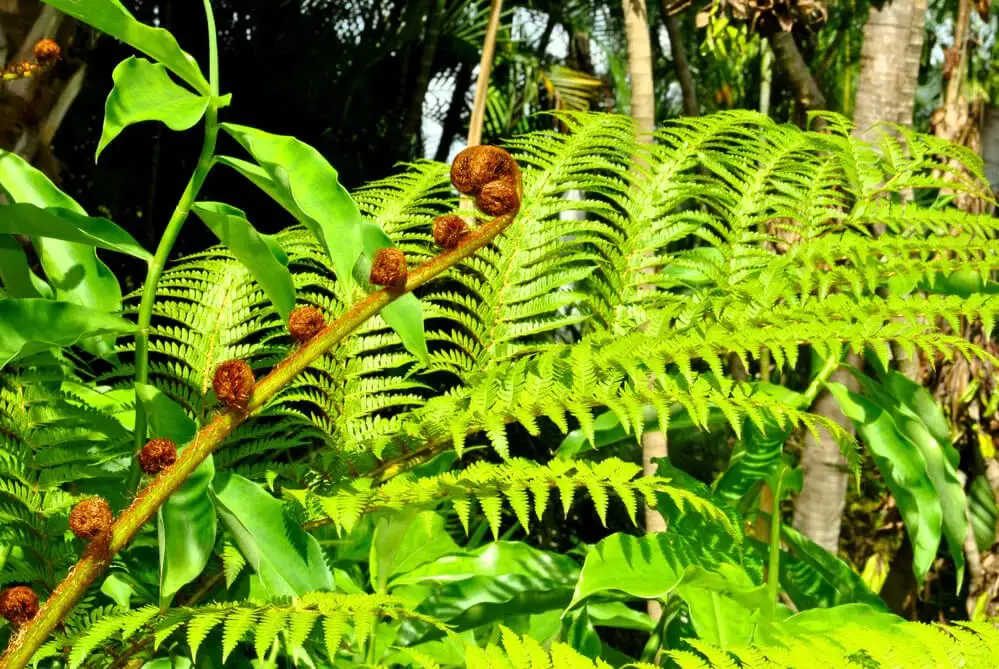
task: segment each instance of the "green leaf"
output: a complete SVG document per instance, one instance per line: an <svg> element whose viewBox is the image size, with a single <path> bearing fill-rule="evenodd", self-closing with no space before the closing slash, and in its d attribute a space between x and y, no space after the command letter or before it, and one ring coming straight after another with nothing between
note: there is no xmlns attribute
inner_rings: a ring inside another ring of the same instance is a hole
<svg viewBox="0 0 999 669"><path fill-rule="evenodd" d="M51 287L31 270L26 254L20 243L10 235L0 235L0 280L8 296L15 298L31 298L42 297L51 298L52 294Z"/></svg>
<svg viewBox="0 0 999 669"><path fill-rule="evenodd" d="M250 272L269 298L284 322L295 307L295 288L291 274L287 267L287 255L274 253L276 242L257 232L241 210L222 203L210 202L198 202L193 205L192 209L231 252Z"/></svg>
<svg viewBox="0 0 999 669"><path fill-rule="evenodd" d="M250 127L223 123L222 128L242 145L253 157L266 174L267 182L259 172L251 179L312 232L332 260L337 278L349 285L352 281L352 270L363 249L362 234L362 218L356 204L339 181L337 172L316 149L291 136L274 135ZM230 160L224 163L238 168L239 164Z"/></svg>
<svg viewBox="0 0 999 669"><path fill-rule="evenodd" d="M105 218L85 216L69 209L51 208L41 208L33 204L10 204L0 207L0 233L29 235L35 237L58 239L120 252L148 261L152 259L152 255L143 248L131 235L111 221Z"/></svg>
<svg viewBox="0 0 999 669"><path fill-rule="evenodd" d="M593 595L618 592L642 599L660 599L673 592L682 579L686 566L680 563L667 533L658 533L637 537L621 533L615 533L598 542L586 556L569 609L574 607Z"/></svg>
<svg viewBox="0 0 999 669"><path fill-rule="evenodd" d="M121 62L114 70L112 76L114 85L106 101L104 123L95 158L129 125L147 121L160 121L172 130L181 131L191 128L203 117L209 103L209 97L193 93L177 84L170 78L164 65L132 56Z"/></svg>
<svg viewBox="0 0 999 669"><path fill-rule="evenodd" d="M389 514L379 520L374 533L370 553L370 571L371 585L378 592L387 592L389 583L393 576L405 573L449 553L459 552L459 548L447 531L443 517L432 511L417 512L416 508Z"/></svg>
<svg viewBox="0 0 999 669"><path fill-rule="evenodd" d="M418 610L453 626L458 631L499 623L513 616L530 615L564 608L569 601L579 572L575 561L565 556L538 550L519 542L498 541L462 555L447 555L403 575L392 583L393 594L406 598L407 590L437 584L441 586L421 603ZM408 622L401 627L397 643L407 645L439 636L440 632L423 624Z"/></svg>
<svg viewBox="0 0 999 669"><path fill-rule="evenodd" d="M939 496L927 474L925 461L917 446L898 431L889 413L870 400L851 391L842 384L831 382L826 384L845 415L853 421L864 442L870 449L874 459L895 499L910 537L914 552L913 563L914 571L920 582L924 579L936 555L942 535L943 515Z"/></svg>
<svg viewBox="0 0 999 669"><path fill-rule="evenodd" d="M117 572L111 572L101 585L100 591L111 599L119 606L125 608L129 608L133 590L131 583L125 579Z"/></svg>
<svg viewBox="0 0 999 669"><path fill-rule="evenodd" d="M856 603L827 608L819 608L801 612L780 621L775 621L769 625L761 626L761 640L765 642L779 641L782 636L809 637L829 632L834 633L839 629L847 625L869 629L886 630L903 621L899 616L873 608L864 604Z"/></svg>
<svg viewBox="0 0 999 669"><path fill-rule="evenodd" d="M656 624L646 612L636 610L619 601L591 601L586 606L587 613L591 621L595 626L623 629L630 629L649 632L655 629Z"/></svg>
<svg viewBox="0 0 999 669"><path fill-rule="evenodd" d="M154 28L138 22L118 0L45 0L47 4L99 30L128 44L163 64L202 94L210 94L210 85L202 74L194 58L182 50L171 33L163 28Z"/></svg>
<svg viewBox="0 0 999 669"><path fill-rule="evenodd" d="M17 358L49 349L70 346L92 338L111 334L115 335L134 332L135 324L119 316L87 308L72 303L35 298L37 299L0 299L0 368Z"/></svg>
<svg viewBox="0 0 999 669"><path fill-rule="evenodd" d="M424 324L421 304L414 294L408 293L399 297L381 310L380 315L386 322L400 337L407 350L414 354L421 363L430 365L429 353L425 336ZM381 228L375 224L364 222L362 226L362 234L364 254L355 267L355 276L361 284L370 288L367 279L370 269L370 263L378 249L393 247L392 242ZM357 277L358 267L362 267L361 277Z"/></svg>
<svg viewBox="0 0 999 669"><path fill-rule="evenodd" d="M957 586L959 591L962 583L965 563L963 543L968 531L967 499L956 469L960 457L951 442L949 428L942 411L927 391L897 372L888 373L885 387L863 374L855 372L868 396L886 411L900 434L917 447L925 464L925 470L940 502L943 522L943 534L958 571ZM935 435L940 435L944 441L939 441Z"/></svg>
<svg viewBox="0 0 999 669"><path fill-rule="evenodd" d="M774 611L765 585L755 585L747 573L735 564L719 563L712 572L696 567L690 569L677 589L677 595L687 603L693 627L699 638L724 648L750 643L761 620L773 619Z"/></svg>
<svg viewBox="0 0 999 669"><path fill-rule="evenodd" d="M322 550L316 538L304 532L296 522L286 516L284 503L273 497L257 484L239 475L227 471L216 474L212 489L218 511L227 529L233 536L250 565L259 576L264 586L272 597L287 597L300 596L308 592L333 590L333 577Z"/></svg>
<svg viewBox="0 0 999 669"><path fill-rule="evenodd" d="M197 578L202 573L212 554L217 532L217 515L209 491L215 472L213 457L209 456L164 503L157 514L160 569L160 606L167 607L179 589ZM149 428L151 436L170 439L182 447L177 450L181 452L196 434L196 424L186 414L182 408L152 385L136 383L136 395L149 418Z"/></svg>
<svg viewBox="0 0 999 669"><path fill-rule="evenodd" d="M121 310L121 290L117 280L109 268L97 257L95 249L91 246L49 238L32 237L32 241L47 278L53 289L53 298L111 314ZM82 216L87 214L74 200L61 191L41 172L14 153L0 151L0 184L11 202L32 204L42 208L54 207L69 210ZM114 354L109 340L89 340L83 348L106 357Z"/></svg>
<svg viewBox="0 0 999 669"><path fill-rule="evenodd" d="M987 478L980 474L970 483L968 497L970 522L974 533L975 539L980 551L987 551L994 542L996 534L996 525L999 518L999 507L996 502L995 494Z"/></svg>
<svg viewBox="0 0 999 669"><path fill-rule="evenodd" d="M134 383L136 395L142 404L148 418L148 437L169 439L179 446L183 446L194 439L197 431L196 425L179 404L173 401L154 386L148 384Z"/></svg>

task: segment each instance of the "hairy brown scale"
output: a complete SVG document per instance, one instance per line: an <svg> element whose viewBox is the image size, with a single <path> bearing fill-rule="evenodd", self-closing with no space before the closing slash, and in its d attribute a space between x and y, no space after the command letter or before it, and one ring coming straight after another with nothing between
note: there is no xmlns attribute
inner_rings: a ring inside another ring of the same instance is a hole
<svg viewBox="0 0 999 669"><path fill-rule="evenodd" d="M74 535L83 540L91 540L105 533L110 529L113 519L112 511L106 500L100 497L92 497L78 503L72 510L69 517L69 526Z"/></svg>
<svg viewBox="0 0 999 669"><path fill-rule="evenodd" d="M19 625L27 622L34 618L39 608L38 597L30 587L24 586L14 586L0 592L0 615L13 624Z"/></svg>
<svg viewBox="0 0 999 669"><path fill-rule="evenodd" d="M498 147L482 145L467 148L458 154L453 161L450 173L452 183L459 192L468 195L476 196L485 185L491 182L499 180L515 179L518 172L518 168L512 156L506 151Z"/></svg>
<svg viewBox="0 0 999 669"><path fill-rule="evenodd" d="M163 438L153 438L143 447L139 454L140 465L144 473L151 475L155 475L174 464L177 456L177 447L171 440Z"/></svg>
<svg viewBox="0 0 999 669"><path fill-rule="evenodd" d="M433 225L433 236L436 244L442 248L449 250L458 246L471 232L469 227L465 221L458 215L452 214L435 218Z"/></svg>
<svg viewBox="0 0 999 669"><path fill-rule="evenodd" d="M325 318L320 310L311 306L302 306L293 310L289 318L288 328L289 332L294 339L299 342L306 342L327 326Z"/></svg>
<svg viewBox="0 0 999 669"><path fill-rule="evenodd" d="M376 252L370 272L369 279L372 284L397 288L405 286L408 274L405 256L398 248L382 248Z"/></svg>
<svg viewBox="0 0 999 669"><path fill-rule="evenodd" d="M255 382L254 374L248 363L242 360L235 359L223 362L216 369L213 379L213 389L220 402L228 408L246 413Z"/></svg>

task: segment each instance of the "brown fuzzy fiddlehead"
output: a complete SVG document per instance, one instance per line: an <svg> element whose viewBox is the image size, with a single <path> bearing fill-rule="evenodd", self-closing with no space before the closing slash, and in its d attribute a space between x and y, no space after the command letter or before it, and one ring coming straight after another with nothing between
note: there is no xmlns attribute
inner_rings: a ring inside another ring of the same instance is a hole
<svg viewBox="0 0 999 669"><path fill-rule="evenodd" d="M377 251L373 260L370 272L369 279L372 284L394 288L400 288L405 286L408 275L407 261L403 252L395 248L382 248Z"/></svg>
<svg viewBox="0 0 999 669"><path fill-rule="evenodd" d="M14 586L0 592L0 615L14 625L20 625L32 620L38 611L39 603L37 595L29 586Z"/></svg>
<svg viewBox="0 0 999 669"><path fill-rule="evenodd" d="M92 497L78 503L72 510L69 517L69 526L74 535L87 542L107 533L111 526L113 519L112 511L106 500L100 497Z"/></svg>
<svg viewBox="0 0 999 669"><path fill-rule="evenodd" d="M143 472L149 475L155 475L174 464L177 456L177 447L171 440L162 438L153 438L143 447L139 454L140 465Z"/></svg>
<svg viewBox="0 0 999 669"><path fill-rule="evenodd" d="M28 60L12 63L2 69L2 79L6 81L32 77L51 67L61 58L61 49L55 41L50 39L42 39L34 45L33 50L34 62Z"/></svg>
<svg viewBox="0 0 999 669"><path fill-rule="evenodd" d="M326 327L326 322L325 318L320 310L311 306L301 306L292 311L289 318L288 329L292 338L299 342L306 342Z"/></svg>
<svg viewBox="0 0 999 669"><path fill-rule="evenodd" d="M248 363L242 360L234 359L222 363L217 367L213 379L213 388L218 399L226 407L243 413L247 412L247 406L255 384L255 378L253 372Z"/></svg>

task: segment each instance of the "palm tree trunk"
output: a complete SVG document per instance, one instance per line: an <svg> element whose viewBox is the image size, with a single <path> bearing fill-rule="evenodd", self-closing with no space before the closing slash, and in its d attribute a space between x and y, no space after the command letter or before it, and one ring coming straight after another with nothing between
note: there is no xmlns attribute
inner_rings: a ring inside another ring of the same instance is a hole
<svg viewBox="0 0 999 669"><path fill-rule="evenodd" d="M478 78L469 129L467 142L468 146L479 145L481 141L487 95L499 25L499 21L502 8L502 0L492 0L490 14L481 58Z"/></svg>
<svg viewBox="0 0 999 669"><path fill-rule="evenodd" d="M864 40L861 53L860 74L854 109L854 121L858 133L865 133L877 121L888 121L911 126L924 34L926 0L893 0L890 4L885 3L880 11L871 6L867 24L864 29Z"/></svg>
<svg viewBox="0 0 999 669"><path fill-rule="evenodd" d="M654 92L651 44L645 0L623 0L629 61L629 73L632 92L631 99L631 113L636 125L638 141L651 143L655 122ZM643 461L645 475L652 475L656 468L653 458L665 458L668 454L666 435L661 431L643 433L642 441ZM666 528L664 517L653 508L645 508L646 533L663 532ZM662 608L658 601L650 601L646 608L652 620L658 620L662 614Z"/></svg>
<svg viewBox="0 0 999 669"><path fill-rule="evenodd" d="M655 106L653 80L653 67L647 10L645 0L623 0L629 63L629 72L631 87L631 115L635 120L641 141L651 142L650 134L655 128Z"/></svg>
<svg viewBox="0 0 999 669"><path fill-rule="evenodd" d="M665 25L670 43L670 49L679 84L681 89L685 116L699 116L700 109L697 98L696 89L684 46L679 21L676 15L670 14L668 10L668 0L660 0Z"/></svg>
<svg viewBox="0 0 999 669"><path fill-rule="evenodd" d="M418 135L419 125L423 117L423 106L429 83L444 13L444 0L431 0L429 9L426 19L426 28L418 74L412 99L403 124L402 134L404 139L411 146ZM421 148L417 155L423 156L425 152Z"/></svg>

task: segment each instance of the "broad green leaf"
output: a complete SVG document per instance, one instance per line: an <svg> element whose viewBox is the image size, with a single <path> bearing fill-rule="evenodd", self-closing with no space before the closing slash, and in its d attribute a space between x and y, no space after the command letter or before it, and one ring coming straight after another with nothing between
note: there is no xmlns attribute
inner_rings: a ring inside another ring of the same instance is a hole
<svg viewBox="0 0 999 669"><path fill-rule="evenodd" d="M126 43L164 65L202 94L210 94L209 83L202 74L194 58L182 50L171 33L164 28L154 28L138 22L118 0L45 0L45 2L74 18Z"/></svg>
<svg viewBox="0 0 999 669"><path fill-rule="evenodd" d="M36 298L32 299L0 299L0 368L16 358L39 352L54 347L65 347L104 335L116 335L133 332L135 328L134 323L115 315L66 302Z"/></svg>
<svg viewBox="0 0 999 669"><path fill-rule="evenodd" d="M146 412L148 419L148 438L164 438L169 439L179 446L183 446L194 439L197 431L196 425L179 404L170 399L157 388L149 384L134 383L136 395Z"/></svg>
<svg viewBox="0 0 999 669"><path fill-rule="evenodd" d="M793 528L785 524L781 528L783 541L790 547L791 553L782 551L779 565L781 586L800 608L829 607L852 603L862 603L879 610L888 610L879 596L866 585L863 578L841 559L813 542ZM749 544L755 547L761 556L766 556L769 549L768 544L749 538Z"/></svg>
<svg viewBox="0 0 999 669"><path fill-rule="evenodd" d="M385 321L400 337L405 347L423 363L429 365L429 354L425 334L421 303L414 294L408 293L399 297L381 310L380 315ZM362 276L358 278L360 284L369 286L367 276L370 271L370 261L374 256L378 249L393 247L391 241L382 229L377 225L365 222L362 226L362 234L364 255L359 259L355 269L355 278L358 267L363 267Z"/></svg>
<svg viewBox="0 0 999 669"><path fill-rule="evenodd" d="M886 411L900 435L917 447L925 464L925 470L939 499L942 512L944 537L957 568L959 589L962 582L965 562L963 543L968 531L967 499L956 469L959 462L959 455L951 443L949 427L941 409L934 401L927 391L897 372L887 373L884 385L861 373L854 371L868 397Z"/></svg>
<svg viewBox="0 0 999 669"><path fill-rule="evenodd" d="M598 594L622 593L641 599L660 599L673 592L682 579L687 565L680 564L668 533L658 533L637 537L621 533L615 533L598 542L587 554L569 608L573 608L588 598Z"/></svg>
<svg viewBox="0 0 999 669"><path fill-rule="evenodd" d="M285 515L285 505L257 484L237 474L226 471L216 474L212 489L218 511L227 529L233 536L250 565L272 597L287 597L300 596L308 592L333 590L333 577L322 550L315 537L304 532L296 522Z"/></svg>
<svg viewBox="0 0 999 669"><path fill-rule="evenodd" d="M269 181L264 183L259 173L252 180L307 227L318 240L332 260L338 280L351 284L353 266L363 251L362 232L363 219L355 203L346 190L339 182L337 172L316 149L291 136L276 135L249 127L231 124L222 124L222 128L242 145L263 169ZM239 163L225 163L235 167Z"/></svg>
<svg viewBox="0 0 999 669"><path fill-rule="evenodd" d="M459 547L447 532L443 517L432 511L417 512L416 508L388 514L379 520L374 533L369 560L371 585L378 592L386 592L393 576L405 573L447 554L459 552Z"/></svg>
<svg viewBox="0 0 999 669"><path fill-rule="evenodd" d="M851 391L842 384L831 382L826 385L837 401L844 414L853 421L864 442L868 447L895 499L910 537L914 552L913 565L915 573L920 582L924 579L936 555L942 535L943 515L939 497L927 474L925 461L918 448L898 431L889 413L867 398Z"/></svg>
<svg viewBox="0 0 999 669"><path fill-rule="evenodd" d="M49 238L32 237L32 241L47 279L53 289L53 298L112 314L121 310L121 290L117 280L109 268L97 257L95 249L91 246ZM87 213L71 198L60 190L41 172L14 153L0 151L0 186L11 202L32 204L42 208L54 207L69 210L83 217ZM113 354L111 342L105 339L90 340L84 347L88 350L106 357Z"/></svg>
<svg viewBox="0 0 999 669"><path fill-rule="evenodd" d="M394 594L405 598L413 586L398 588L403 583L440 586L420 604L418 610L452 625L458 631L499 623L512 616L531 615L564 608L569 601L578 575L578 565L568 557L535 549L522 542L493 542L467 554L447 555L407 573L392 583ZM438 636L437 632L425 625L406 622L401 628L397 643L409 644Z"/></svg>
<svg viewBox="0 0 999 669"><path fill-rule="evenodd" d="M31 270L26 254L20 243L14 237L7 235L0 235L0 280L8 297L21 298L52 297L51 287Z"/></svg>
<svg viewBox="0 0 999 669"><path fill-rule="evenodd" d="M106 101L104 123L95 158L129 125L149 121L160 121L173 131L182 131L193 127L203 116L209 103L209 97L196 94L178 85L170 78L164 65L132 56L121 62L112 73L114 85Z"/></svg>
<svg viewBox="0 0 999 669"><path fill-rule="evenodd" d="M284 322L295 307L295 289L293 280L287 266L287 256L274 254L276 242L257 232L241 210L221 203L211 202L198 202L193 205L192 209L220 240L249 271L271 301Z"/></svg>
<svg viewBox="0 0 999 669"><path fill-rule="evenodd" d="M111 572L105 579L101 586L100 591L111 599L119 606L125 608L129 608L131 598L133 594L133 589L129 581L121 577L120 572Z"/></svg>
<svg viewBox="0 0 999 669"><path fill-rule="evenodd" d="M646 612L636 610L619 601L591 601L586 606L587 613L594 626L624 629L630 629L650 632L657 626Z"/></svg>
<svg viewBox="0 0 999 669"><path fill-rule="evenodd" d="M158 538L160 565L160 606L168 606L176 592L201 574L212 554L217 532L217 516L209 491L215 472L213 457L209 456L166 501L158 511ZM185 413L182 408L152 385L136 383L136 395L149 418L149 428L151 436L170 439L179 445L181 453L196 434L196 424Z"/></svg>
<svg viewBox="0 0 999 669"><path fill-rule="evenodd" d="M885 630L904 620L898 616L860 603L824 608L820 608L803 611L771 625L761 626L761 639L766 642L786 636L805 637L835 631L847 625L854 625L860 628Z"/></svg>
<svg viewBox="0 0 999 669"><path fill-rule="evenodd" d="M970 522L974 533L975 539L980 551L986 551L995 542L997 520L999 520L999 507L996 502L995 494L987 478L982 474L973 479L970 485L968 498Z"/></svg>
<svg viewBox="0 0 999 669"><path fill-rule="evenodd" d="M687 604L692 624L698 638L724 648L750 643L761 620L772 620L774 613L765 585L755 585L747 573L735 564L719 563L712 572L696 567L688 570L683 581L677 588L676 592Z"/></svg>
<svg viewBox="0 0 999 669"><path fill-rule="evenodd" d="M15 203L0 207L0 233L29 235L27 236L56 239L117 251L148 261L153 257L131 235L111 221L105 218L85 216L69 209L53 208L41 208L33 204L25 203Z"/></svg>
<svg viewBox="0 0 999 669"><path fill-rule="evenodd" d="M563 617L563 627L562 640L579 653L591 659L596 659L600 657L603 647L601 640L588 613L588 606L585 604Z"/></svg>

